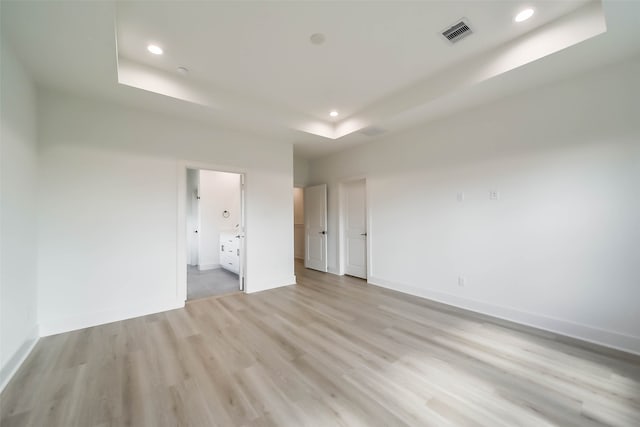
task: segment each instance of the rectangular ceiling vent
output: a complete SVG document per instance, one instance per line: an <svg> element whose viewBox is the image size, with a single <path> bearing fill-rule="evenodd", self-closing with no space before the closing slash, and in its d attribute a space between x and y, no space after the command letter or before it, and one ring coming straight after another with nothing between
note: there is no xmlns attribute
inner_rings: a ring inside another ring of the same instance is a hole
<svg viewBox="0 0 640 427"><path fill-rule="evenodd" d="M383 134L386 133L386 130L378 127L370 126L361 130L360 133L361 133L367 136L372 137L378 136Z"/></svg>
<svg viewBox="0 0 640 427"><path fill-rule="evenodd" d="M442 35L448 40L453 43L458 41L473 33L466 19L462 18L456 23L447 29L442 32Z"/></svg>

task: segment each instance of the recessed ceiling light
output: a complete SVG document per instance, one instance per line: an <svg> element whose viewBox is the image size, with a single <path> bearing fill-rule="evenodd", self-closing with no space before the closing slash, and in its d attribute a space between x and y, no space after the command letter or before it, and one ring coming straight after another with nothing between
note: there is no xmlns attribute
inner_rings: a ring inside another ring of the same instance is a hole
<svg viewBox="0 0 640 427"><path fill-rule="evenodd" d="M325 35L321 33L315 33L310 36L310 40L312 44L319 45L323 44L325 41Z"/></svg>
<svg viewBox="0 0 640 427"><path fill-rule="evenodd" d="M328 114L332 117L336 117L340 114L338 112L334 110L335 111L332 111Z"/></svg>
<svg viewBox="0 0 640 427"><path fill-rule="evenodd" d="M160 55L163 54L163 49L156 45L148 45L147 50L151 53L156 55Z"/></svg>
<svg viewBox="0 0 640 427"><path fill-rule="evenodd" d="M522 22L532 17L534 13L534 11L532 8L528 8L523 10L516 15L514 19L515 22Z"/></svg>

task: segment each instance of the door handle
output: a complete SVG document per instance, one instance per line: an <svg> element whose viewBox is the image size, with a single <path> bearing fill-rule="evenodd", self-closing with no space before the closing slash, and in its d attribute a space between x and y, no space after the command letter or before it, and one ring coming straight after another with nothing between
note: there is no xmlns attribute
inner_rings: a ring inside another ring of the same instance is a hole
<svg viewBox="0 0 640 427"><path fill-rule="evenodd" d="M365 233L362 233L359 235L363 236L367 236L367 235L366 231Z"/></svg>
<svg viewBox="0 0 640 427"><path fill-rule="evenodd" d="M319 234L326 235L327 233L327 232L323 230L324 231L319 232Z"/></svg>

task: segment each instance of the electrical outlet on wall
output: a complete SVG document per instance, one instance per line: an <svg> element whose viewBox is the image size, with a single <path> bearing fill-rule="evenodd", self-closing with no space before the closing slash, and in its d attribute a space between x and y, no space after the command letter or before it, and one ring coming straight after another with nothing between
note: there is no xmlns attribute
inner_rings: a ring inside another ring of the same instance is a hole
<svg viewBox="0 0 640 427"><path fill-rule="evenodd" d="M500 196L500 193L496 190L490 190L489 193L489 199L492 200L499 200Z"/></svg>
<svg viewBox="0 0 640 427"><path fill-rule="evenodd" d="M465 193L463 192L458 192L457 195L457 201L459 202L463 202L465 199Z"/></svg>
<svg viewBox="0 0 640 427"><path fill-rule="evenodd" d="M466 278L462 276L459 276L458 279L458 286L463 287L465 286L466 282Z"/></svg>

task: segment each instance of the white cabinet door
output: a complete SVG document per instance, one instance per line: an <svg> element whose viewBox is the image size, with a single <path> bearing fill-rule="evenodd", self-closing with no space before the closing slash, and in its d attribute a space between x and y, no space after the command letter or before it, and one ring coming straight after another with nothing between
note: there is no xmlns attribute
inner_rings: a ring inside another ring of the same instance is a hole
<svg viewBox="0 0 640 427"><path fill-rule="evenodd" d="M305 188L304 197L305 231L305 267L325 272L327 271L327 188L325 184Z"/></svg>
<svg viewBox="0 0 640 427"><path fill-rule="evenodd" d="M220 235L220 263L221 267L234 273L239 274L240 270L240 252L239 237L237 237L236 233L228 232L222 232Z"/></svg>

